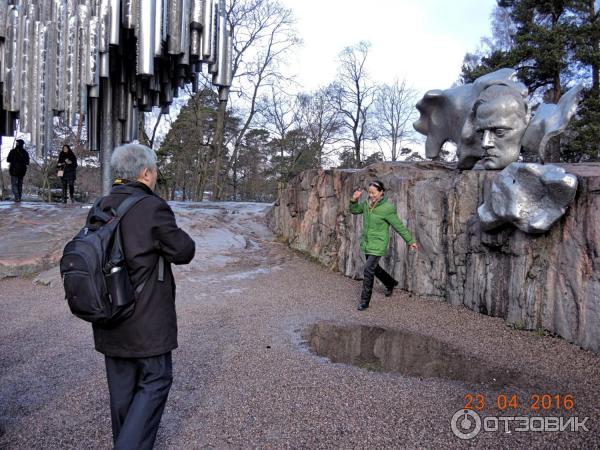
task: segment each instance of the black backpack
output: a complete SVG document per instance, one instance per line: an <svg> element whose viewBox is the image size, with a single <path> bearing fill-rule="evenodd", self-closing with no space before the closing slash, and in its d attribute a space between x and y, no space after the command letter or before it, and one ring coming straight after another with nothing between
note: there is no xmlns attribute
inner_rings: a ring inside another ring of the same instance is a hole
<svg viewBox="0 0 600 450"><path fill-rule="evenodd" d="M127 271L121 242L120 221L130 208L147 196L143 195L132 195L122 202L116 211L112 210L110 214L100 208L101 197L94 203L85 226L65 247L60 263L60 270L68 304L72 313L83 320L106 327L114 326L132 315L135 307L135 296L140 293L145 283L141 283L135 290L132 284Z"/></svg>

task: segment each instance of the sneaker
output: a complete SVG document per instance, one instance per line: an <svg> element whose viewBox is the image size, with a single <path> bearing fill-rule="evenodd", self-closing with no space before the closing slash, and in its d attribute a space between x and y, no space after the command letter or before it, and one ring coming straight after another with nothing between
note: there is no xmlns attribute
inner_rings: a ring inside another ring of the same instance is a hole
<svg viewBox="0 0 600 450"><path fill-rule="evenodd" d="M384 289L384 294L386 297L390 297L392 294L394 289L398 284L398 282L396 282L391 286L385 286Z"/></svg>
<svg viewBox="0 0 600 450"><path fill-rule="evenodd" d="M357 308L358 311L361 311L367 309L369 306L369 304L360 303Z"/></svg>

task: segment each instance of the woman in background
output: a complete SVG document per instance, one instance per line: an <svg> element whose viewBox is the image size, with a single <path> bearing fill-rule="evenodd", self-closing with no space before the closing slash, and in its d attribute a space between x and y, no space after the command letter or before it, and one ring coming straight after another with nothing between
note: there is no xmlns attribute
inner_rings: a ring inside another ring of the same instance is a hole
<svg viewBox="0 0 600 450"><path fill-rule="evenodd" d="M359 189L355 191L350 202L350 210L352 214L363 214L363 231L360 244L361 248L367 259L365 266L362 292L360 302L357 309L361 311L369 307L375 276L381 281L385 288L385 295L390 296L398 282L378 264L381 257L386 254L389 242L389 226L391 225L412 249L417 250L416 242L409 231L402 223L397 215L396 208L384 195L385 190L382 182L376 180L371 182L368 187L368 199L362 203L358 202L363 190Z"/></svg>
<svg viewBox="0 0 600 450"><path fill-rule="evenodd" d="M68 144L64 144L59 155L57 167L58 167L58 175L61 179L62 183L62 199L63 203L67 203L67 185L69 190L69 197L72 204L74 201L74 185L76 178L77 158Z"/></svg>

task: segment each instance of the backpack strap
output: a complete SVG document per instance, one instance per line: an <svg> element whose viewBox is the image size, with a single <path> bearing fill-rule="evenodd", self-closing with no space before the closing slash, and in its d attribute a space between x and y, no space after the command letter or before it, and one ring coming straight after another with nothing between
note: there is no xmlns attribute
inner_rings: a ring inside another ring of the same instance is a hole
<svg viewBox="0 0 600 450"><path fill-rule="evenodd" d="M143 194L139 195L140 194L134 194L127 197L119 206L116 211L117 220L119 220L135 205L145 198L151 196Z"/></svg>
<svg viewBox="0 0 600 450"><path fill-rule="evenodd" d="M128 210L145 198L149 195L130 195L127 199L122 202L119 206L116 211L116 220L121 220ZM158 265L158 272L157 277L159 282L164 282L164 265L165 261L163 256L159 254ZM137 296L140 294L148 280L144 280L135 290Z"/></svg>

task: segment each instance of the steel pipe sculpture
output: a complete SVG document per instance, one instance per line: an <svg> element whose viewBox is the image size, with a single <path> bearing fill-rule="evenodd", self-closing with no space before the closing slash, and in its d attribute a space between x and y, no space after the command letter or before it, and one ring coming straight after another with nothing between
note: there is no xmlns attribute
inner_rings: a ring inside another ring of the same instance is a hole
<svg viewBox="0 0 600 450"><path fill-rule="evenodd" d="M471 169L480 161L484 169L501 169L518 160L522 148L531 153L537 153L541 161L545 160L547 144L550 138L563 132L571 118L575 114L580 98L582 86L576 85L562 97L557 105L549 104L540 104L532 118L528 98L528 91L526 86L516 80L516 71L512 69L502 69L483 76L471 83L445 90L429 90L416 106L421 115L414 125L415 130L427 136L426 145L426 156L430 158L437 157L445 141L452 141L457 145L458 169Z"/></svg>
<svg viewBox="0 0 600 450"><path fill-rule="evenodd" d="M45 155L52 142L52 130L55 116L62 116L70 127L85 123L88 136L87 142L90 149L110 152L114 146L136 139L139 114L160 106L165 112L183 84L190 83L196 90L198 73L205 64L222 101L226 101L232 81L232 41L223 0L216 4L209 0L0 0L0 136L13 135L17 131L30 134L38 155Z"/></svg>
<svg viewBox="0 0 600 450"><path fill-rule="evenodd" d="M524 232L537 234L547 231L566 211L567 206L575 199L578 181L576 176L568 173L561 167L554 165L546 165L531 163L511 163L495 177L490 188L484 192L484 202L478 209L478 214L483 230L492 230L506 223L512 224Z"/></svg>
<svg viewBox="0 0 600 450"><path fill-rule="evenodd" d="M577 188L577 177L554 165L544 165L548 140L564 131L579 103L582 86L576 86L563 95L557 104L540 104L533 117L528 102L528 89L516 79L516 72L512 69L502 69L478 78L475 82L445 90L431 90L416 105L421 116L414 124L415 129L426 136L426 157L436 158L444 143L449 140L457 143L458 169L484 169L503 170L494 177L491 188L484 192L484 203L477 209L482 229L489 231L508 223L527 233L541 233L547 231L565 212L567 207L574 199ZM526 164L518 162L522 148L530 153L537 153L542 164Z"/></svg>

